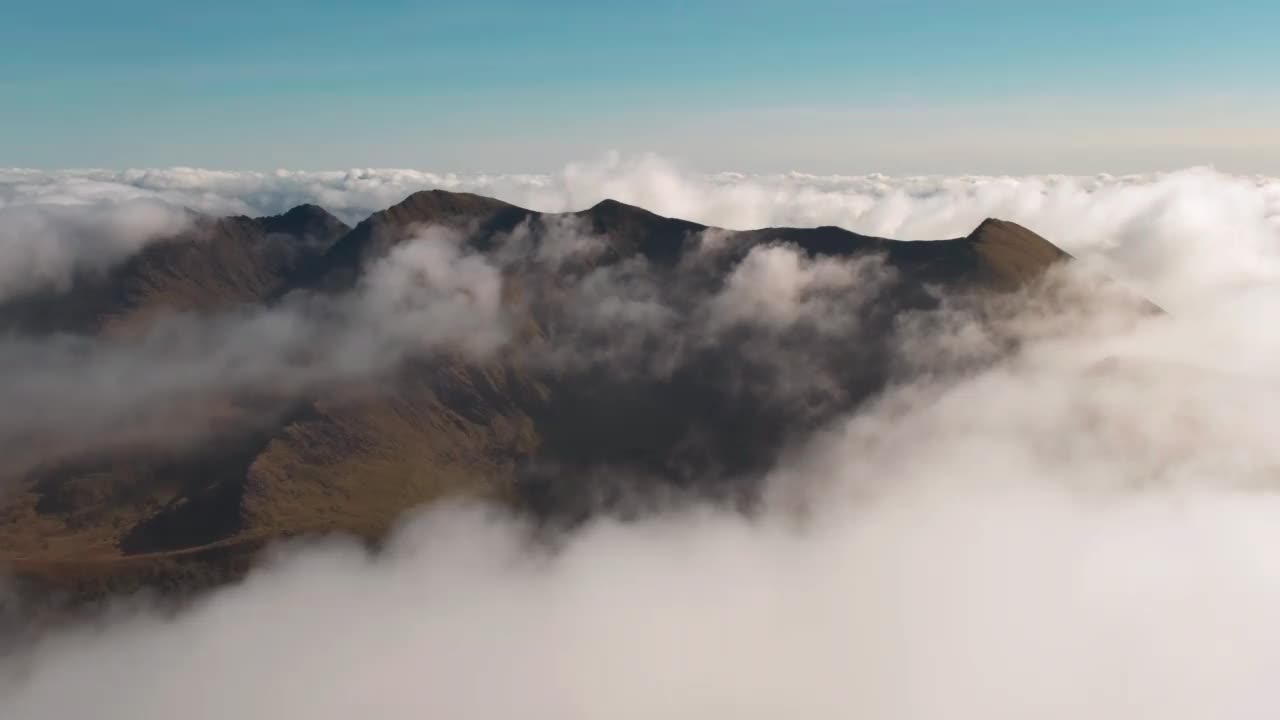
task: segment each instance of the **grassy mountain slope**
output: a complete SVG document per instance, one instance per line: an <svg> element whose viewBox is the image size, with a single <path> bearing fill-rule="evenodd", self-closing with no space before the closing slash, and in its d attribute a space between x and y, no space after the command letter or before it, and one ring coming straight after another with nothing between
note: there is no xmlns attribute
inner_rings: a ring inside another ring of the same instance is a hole
<svg viewBox="0 0 1280 720"><path fill-rule="evenodd" d="M749 502L752 478L767 468L787 441L880 392L895 371L888 338L901 314L933 307L941 294L1001 291L1025 285L1067 255L1034 233L1011 223L987 220L968 237L930 242L896 242L831 228L713 231L721 250L704 253L708 228L608 200L580 213L546 215L475 195L426 191L374 215L349 231L321 209L307 206L273 218L201 219L190 234L150 246L107 276L72 290L73 297L26 298L0 310L11 326L36 333L32 320L44 308L72 308L44 314L49 329L104 334L131 333L170 309L205 314L238 305L269 303L292 293L346 293L370 264L432 225L457 231L471 250L496 257L522 232L536 250L568 229L604 243L602 253L552 266L524 261L503 265L509 300L519 297L521 332L516 343L489 361L474 361L450 354L407 362L387 375L282 399L231 398L208 412L220 414L220 430L197 442L163 450L121 450L90 457L58 458L6 484L0 494L0 558L25 576L90 594L140 585L193 588L235 575L260 545L285 536L341 531L376 539L407 509L444 497L475 496L500 500L548 516L576 518L657 487ZM624 342L637 342L639 357L660 358L664 336L620 337L576 321L589 309L577 283L590 274L639 272L671 308L690 317L752 248L790 242L809 256L877 256L891 272L870 301L858 306L850 337L817 345L811 330L780 338L741 328L682 352L682 360L669 372L622 370L608 363L550 364L529 360L561 345L600 355ZM785 369L778 362L810 362L825 381L780 402L762 395ZM763 352L774 347L817 347L817 351L791 359Z"/></svg>

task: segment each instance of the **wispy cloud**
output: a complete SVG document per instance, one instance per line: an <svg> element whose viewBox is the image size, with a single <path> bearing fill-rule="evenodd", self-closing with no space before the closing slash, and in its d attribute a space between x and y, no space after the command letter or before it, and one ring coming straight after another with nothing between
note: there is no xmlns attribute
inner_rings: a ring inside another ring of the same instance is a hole
<svg viewBox="0 0 1280 720"><path fill-rule="evenodd" d="M0 446L7 455L6 470L22 469L26 461L131 444L152 447L181 443L256 421L251 411L237 412L237 402L257 398L251 409L261 413L264 399L286 404L323 385L379 377L410 357L426 357L445 350L481 359L506 342L509 327L501 300L501 271L483 258L465 251L458 236L437 228L426 228L369 268L352 291L343 295L298 295L273 306L236 309L211 315L163 314L139 332L115 337L65 335L0 337L0 401L12 410L0 413Z"/></svg>
<svg viewBox="0 0 1280 720"><path fill-rule="evenodd" d="M0 205L0 300L38 290L66 290L78 274L100 273L141 249L144 245L157 239L176 235L190 226L191 216L180 208L154 199L132 199L111 201L96 201L71 205L39 203Z"/></svg>

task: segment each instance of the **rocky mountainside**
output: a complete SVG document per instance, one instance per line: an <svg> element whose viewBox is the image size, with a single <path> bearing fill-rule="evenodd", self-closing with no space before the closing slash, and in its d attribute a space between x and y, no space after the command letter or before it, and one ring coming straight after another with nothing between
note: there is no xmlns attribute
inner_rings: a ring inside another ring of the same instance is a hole
<svg viewBox="0 0 1280 720"><path fill-rule="evenodd" d="M332 245L351 229L326 211L314 205L302 205L278 216L251 218L242 216L217 218L193 214L189 231L151 244L105 274L78 276L70 289L38 291L0 306L0 329L35 334L62 332L90 334L145 325L148 317L159 312L216 312L244 304L261 303L279 291L300 266L327 253Z"/></svg>
<svg viewBox="0 0 1280 720"><path fill-rule="evenodd" d="M254 550L279 537L339 531L376 539L406 510L445 497L481 497L503 502L549 522L573 522L596 512L639 512L676 494L751 506L763 474L788 446L917 369L901 361L903 334L943 307L1026 288L1069 255L1017 224L988 219L967 237L903 243L830 227L728 231L666 217L610 200L578 213L543 214L474 194L422 191L349 229L319 207L303 206L271 218L196 218L189 232L151 245L102 276L82 278L70 290L30 295L0 306L0 327L33 339L66 332L92 343L130 343L157 323L314 308L341 317L349 298L378 298L388 268L407 271L409 287L448 284L461 268L480 268L498 278L502 340L482 353L454 340L397 352L375 371L331 373L305 383L277 375L227 388L210 382L184 401L183 421L201 430L161 439L141 429L124 441L84 446L44 440L28 449L36 458L0 470L0 560L33 582L68 587L84 595L145 585L183 589L215 582L240 572ZM447 272L405 263L406 247L445 248L454 263ZM375 332L403 303L398 299L354 324L357 330ZM484 291L463 283L449 295L477 305ZM295 373L309 372L326 358L309 356L304 345ZM396 336L397 348L431 330L424 323Z"/></svg>

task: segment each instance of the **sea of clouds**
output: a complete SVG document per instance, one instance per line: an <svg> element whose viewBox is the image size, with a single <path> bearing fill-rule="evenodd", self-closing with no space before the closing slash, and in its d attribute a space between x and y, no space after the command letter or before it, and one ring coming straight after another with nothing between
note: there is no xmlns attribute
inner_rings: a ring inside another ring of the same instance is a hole
<svg viewBox="0 0 1280 720"><path fill-rule="evenodd" d="M963 236L988 216L1019 222L1073 253L1106 261L1113 274L1132 275L1159 299L1170 302L1208 282L1229 278L1243 282L1272 280L1280 271L1274 240L1280 226L1280 178L1229 175L1206 168L1131 176L923 176L696 173L659 156L610 156L570 165L551 175L458 174L395 169L247 172L179 168L126 170L0 170L0 294L9 294L17 278L26 283L63 276L57 270L98 265L135 249L137 243L170 233L177 218L161 208L186 208L217 215L271 215L304 203L319 204L351 225L419 190L436 188L492 196L536 211L554 212L581 210L609 197L665 215L731 229L834 225L862 233L899 239L934 239ZM86 243L84 227L96 228Z"/></svg>
<svg viewBox="0 0 1280 720"><path fill-rule="evenodd" d="M1172 310L1152 317L1079 284L1085 303L1064 313L1015 306L1007 320L1024 342L1015 354L978 372L924 373L808 438L768 472L766 507L752 516L697 504L631 522L603 518L547 545L520 519L494 508L446 505L409 517L379 555L340 539L279 548L242 583L208 595L175 617L134 606L0 653L0 716L7 718L344 718L348 717L579 718L1271 718L1280 706L1280 442L1280 324L1280 180L1226 175L1205 169L1138 177L923 178L708 175L685 172L658 158L640 156L576 165L550 176L453 176L404 171L239 173L186 170L0 172L0 219L67 206L107 215L139 202L262 215L313 201L352 221L427 186L480 192L540 210L582 209L607 196L724 228L832 224L871 234L914 239L962 236L988 215L1018 221ZM829 305L807 301L865 281L863 267L815 264L774 246L758 250L736 267L715 303L722 321L813 322L829 317ZM970 317L956 312L900 339L908 357L935 360L984 339ZM84 251L56 216L43 237L1 232L0 268L22 263L49 237L74 264ZM491 273L448 251L436 257L412 244L385 269L471 267L477 279ZM474 327L456 316L487 312L484 304L419 315L414 327L445 327L451 341ZM376 308L377 282L363 291Z"/></svg>

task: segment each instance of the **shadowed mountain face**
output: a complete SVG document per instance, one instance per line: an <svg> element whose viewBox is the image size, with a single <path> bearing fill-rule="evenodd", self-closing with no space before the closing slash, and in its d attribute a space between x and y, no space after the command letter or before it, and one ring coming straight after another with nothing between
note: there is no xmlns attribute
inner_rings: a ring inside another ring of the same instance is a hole
<svg viewBox="0 0 1280 720"><path fill-rule="evenodd" d="M900 243L830 227L732 232L665 217L609 200L577 213L546 215L475 195L430 191L415 194L349 230L321 208L306 205L272 218L198 218L184 235L152 244L103 276L82 278L67 292L27 296L0 307L4 328L27 339L72 332L92 343L125 343L177 313L192 324L234 312L284 313L317 306L336 317L386 294L390 277L411 288L446 285L465 271L499 282L499 343L480 353L454 340L425 347L413 343L435 326L423 320L371 355L395 359L355 371L338 360L350 343L309 353L305 342L287 366L228 386L204 382L180 415L194 429L177 439L139 430L126 441L74 452L49 450L36 462L6 469L0 492L0 557L31 577L73 586L86 594L143 584L192 588L240 571L245 555L276 537L343 530L376 539L405 510L446 496L484 497L515 505L548 520L575 521L596 512L641 512L676 494L751 506L761 477L785 450L917 368L901 361L904 333L932 313L1028 286L1068 255L1022 226L989 219L966 238ZM399 322L403 297L354 323L335 319L334 332L361 338ZM469 280L448 295L479 307L486 291Z"/></svg>
<svg viewBox="0 0 1280 720"><path fill-rule="evenodd" d="M455 193L433 190L415 193L397 205L374 214L360 223L325 254L302 264L292 278L292 288L347 290L355 283L364 264L370 260L382 257L394 246L410 238L426 224L465 232L485 238L502 229L510 229L532 213L495 199L467 193Z"/></svg>
<svg viewBox="0 0 1280 720"><path fill-rule="evenodd" d="M0 306L0 329L43 335L55 331L94 334L106 329L145 325L147 317L159 312L214 312L245 304L259 303L280 290L288 277L301 265L325 252L351 229L320 207L305 204L279 216L212 218L192 213L190 229L179 236L153 243L106 273L79 276L68 291L39 291Z"/></svg>

